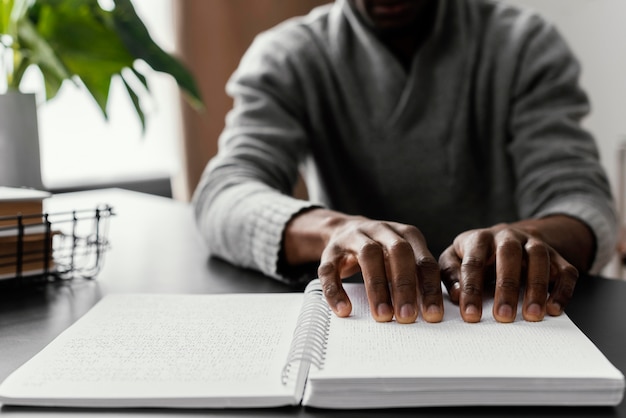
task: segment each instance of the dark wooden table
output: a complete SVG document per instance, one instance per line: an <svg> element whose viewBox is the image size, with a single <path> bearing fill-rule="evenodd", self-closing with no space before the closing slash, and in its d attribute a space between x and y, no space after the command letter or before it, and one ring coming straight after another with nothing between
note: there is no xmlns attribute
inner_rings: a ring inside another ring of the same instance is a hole
<svg viewBox="0 0 626 418"><path fill-rule="evenodd" d="M57 195L46 202L46 210L54 211L90 208L103 203L112 205L116 214L110 221L109 238L112 245L105 257L102 270L95 280L76 280L63 284L51 284L33 290L0 294L0 381L26 361L81 316L106 294L138 292L149 293L208 293L287 292L296 290L253 271L236 268L227 263L207 256L207 251L195 228L191 207L187 204L160 197L116 189L101 190ZM237 417L241 416L356 417L528 417L626 417L626 402L616 407L471 407L380 410L332 411L298 407L263 410L182 410L144 409L134 410L1 407L0 414L10 417L125 416L132 417L173 416L210 416ZM566 311L574 321L621 371L626 374L626 282L590 276L578 282L575 299Z"/></svg>

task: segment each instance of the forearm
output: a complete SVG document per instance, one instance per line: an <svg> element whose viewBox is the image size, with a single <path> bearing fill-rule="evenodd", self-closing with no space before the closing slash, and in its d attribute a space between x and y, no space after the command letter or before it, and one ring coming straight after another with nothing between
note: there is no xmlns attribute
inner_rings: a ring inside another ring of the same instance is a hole
<svg viewBox="0 0 626 418"><path fill-rule="evenodd" d="M211 255L220 257L238 266L256 269L267 275L283 280L288 278L281 277L277 270L278 255L285 225L292 216L312 204L280 193L264 185L253 182L221 187L217 180L204 178L194 196L195 215L197 223Z"/></svg>
<svg viewBox="0 0 626 418"><path fill-rule="evenodd" d="M533 234L541 237L546 243L552 247L564 258L581 272L586 272L590 269L596 248L595 237L590 228L583 222L573 217L564 215L553 215L538 219L532 219L524 220L511 224L512 227L516 227Z"/></svg>

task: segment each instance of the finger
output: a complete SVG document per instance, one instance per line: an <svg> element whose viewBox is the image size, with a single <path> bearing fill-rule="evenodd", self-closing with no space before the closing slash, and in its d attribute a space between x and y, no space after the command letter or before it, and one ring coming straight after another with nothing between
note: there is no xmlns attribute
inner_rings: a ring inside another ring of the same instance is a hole
<svg viewBox="0 0 626 418"><path fill-rule="evenodd" d="M420 305L422 309L422 316L428 322L438 322L442 321L444 312L439 267L437 261L428 251L427 254L418 254L417 257L418 278L420 298Z"/></svg>
<svg viewBox="0 0 626 418"><path fill-rule="evenodd" d="M549 247L544 243L533 238L530 238L525 246L528 261L526 290L524 298L522 313L525 320L534 322L543 320L546 312L546 303L548 296L548 288L550 277L550 256Z"/></svg>
<svg viewBox="0 0 626 418"><path fill-rule="evenodd" d="M417 303L417 274L412 246L405 240L400 238L387 247L387 260L390 270L391 291L396 320L400 323L414 323L418 316Z"/></svg>
<svg viewBox="0 0 626 418"><path fill-rule="evenodd" d="M323 293L327 301L329 306L338 317L345 317L349 316L352 309L351 303L348 296L343 288L339 272L343 255L343 250L329 246L323 252L318 270L318 277L322 286Z"/></svg>
<svg viewBox="0 0 626 418"><path fill-rule="evenodd" d="M428 249L425 239L419 230L413 226L393 224L394 229L410 244L406 249L408 253L406 256L410 258L410 264L416 273L415 278L415 288L419 298L419 303L423 318L428 322L440 322L443 318L443 298L441 288L441 281L439 267L437 262Z"/></svg>
<svg viewBox="0 0 626 418"><path fill-rule="evenodd" d="M461 260L455 251L454 246L449 246L440 256L439 261L439 265L441 269L441 279L444 284L453 303L458 304L460 295L460 286L459 282L460 280Z"/></svg>
<svg viewBox="0 0 626 418"><path fill-rule="evenodd" d="M355 237L355 244L359 249L356 256L361 269L372 316L378 322L388 322L392 320L394 315L393 306L389 290L389 285L386 272L385 259L384 251L382 245L365 235L359 234Z"/></svg>
<svg viewBox="0 0 626 418"><path fill-rule="evenodd" d="M479 322L482 315L482 302L483 284L485 269L493 253L493 235L483 229L471 234L458 244L457 252L462 254L459 306L462 318L467 322Z"/></svg>
<svg viewBox="0 0 626 418"><path fill-rule="evenodd" d="M506 229L496 234L496 283L493 310L493 316L499 322L512 322L515 320L520 292L520 282L521 268L523 256L522 244L516 236Z"/></svg>
<svg viewBox="0 0 626 418"><path fill-rule="evenodd" d="M552 316L557 316L561 314L572 298L579 274L577 269L561 257L556 251L551 250L551 261L554 266L556 271L555 275L556 277L554 285L547 302L546 309L548 314Z"/></svg>

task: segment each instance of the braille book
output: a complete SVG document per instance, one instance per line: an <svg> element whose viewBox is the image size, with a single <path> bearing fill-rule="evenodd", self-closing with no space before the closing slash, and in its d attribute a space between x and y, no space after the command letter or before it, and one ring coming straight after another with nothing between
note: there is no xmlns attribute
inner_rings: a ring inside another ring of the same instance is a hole
<svg viewBox="0 0 626 418"><path fill-rule="evenodd" d="M371 317L363 284L345 283L354 307L350 318L335 317L324 300L319 282L315 279L302 293L193 295L119 294L107 296L39 353L8 377L0 387L0 403L16 405L82 407L244 408L296 405L341 409L471 405L617 405L624 394L624 377L565 314L533 323L519 319L509 325L494 322L488 301L484 307L484 318L476 325L463 322L457 308L446 298L442 323L428 323L419 318L414 324L376 323Z"/></svg>

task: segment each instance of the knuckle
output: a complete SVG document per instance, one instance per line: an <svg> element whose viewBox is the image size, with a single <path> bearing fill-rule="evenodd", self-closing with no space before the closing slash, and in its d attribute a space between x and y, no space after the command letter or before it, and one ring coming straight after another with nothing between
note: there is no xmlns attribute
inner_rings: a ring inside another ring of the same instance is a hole
<svg viewBox="0 0 626 418"><path fill-rule="evenodd" d="M499 241L504 241L515 240L516 234L507 226L509 225L500 224L495 226L494 227L495 231L494 233L494 237Z"/></svg>
<svg viewBox="0 0 626 418"><path fill-rule="evenodd" d="M375 235L380 229L385 227L386 223L376 220L367 219L360 222L357 226L356 224L354 232L363 235L370 236L373 234Z"/></svg>
<svg viewBox="0 0 626 418"><path fill-rule="evenodd" d="M324 249L323 254L323 256L327 258L331 257L335 257L340 255L344 252L344 248L343 247L338 241L339 240L333 240L328 243Z"/></svg>
<svg viewBox="0 0 626 418"><path fill-rule="evenodd" d="M387 280L383 277L373 277L368 280L368 283L371 289L387 289L388 285L388 284Z"/></svg>
<svg viewBox="0 0 626 418"><path fill-rule="evenodd" d="M425 255L420 257L416 261L416 265L419 271L424 274L431 273L439 273L439 265L436 259L431 256Z"/></svg>
<svg viewBox="0 0 626 418"><path fill-rule="evenodd" d="M442 277L456 277L459 275L458 268L452 265L445 264L441 266L440 265L440 269Z"/></svg>
<svg viewBox="0 0 626 418"><path fill-rule="evenodd" d="M564 286L564 290L563 293L565 294L568 299L572 297L574 293L575 285L573 284L568 285Z"/></svg>
<svg viewBox="0 0 626 418"><path fill-rule="evenodd" d="M400 258L412 258L413 250L411 246L407 241L403 240L396 240L391 245L388 250L390 256Z"/></svg>
<svg viewBox="0 0 626 418"><path fill-rule="evenodd" d="M416 227L412 225L403 224L399 224L394 227L398 232L404 236L415 236L421 238L422 238L422 235L420 230Z"/></svg>
<svg viewBox="0 0 626 418"><path fill-rule="evenodd" d="M522 248L521 243L517 240L509 236L507 236L500 241L497 245L497 252L506 257L512 257L521 258L522 254Z"/></svg>
<svg viewBox="0 0 626 418"><path fill-rule="evenodd" d="M536 277L530 277L528 280L528 286L534 290L543 293L547 293L549 285L547 281L543 279Z"/></svg>
<svg viewBox="0 0 626 418"><path fill-rule="evenodd" d="M480 230L475 230L473 233L474 237L473 238L479 243L484 243L492 241L494 237L493 232L487 229L478 229Z"/></svg>
<svg viewBox="0 0 626 418"><path fill-rule="evenodd" d="M559 294L560 296L564 296L568 299L572 297L574 293L575 286L574 283L571 283L567 282L562 284L561 283Z"/></svg>
<svg viewBox="0 0 626 418"><path fill-rule="evenodd" d="M486 264L485 260L483 258L474 256L467 256L462 260L461 267L467 269L484 269Z"/></svg>
<svg viewBox="0 0 626 418"><path fill-rule="evenodd" d="M424 281L421 285L421 291L423 296L426 297L436 296L440 294L441 290L441 286L440 283L436 282L428 281Z"/></svg>
<svg viewBox="0 0 626 418"><path fill-rule="evenodd" d="M402 276L395 278L393 281L393 285L396 289L400 291L413 290L416 288L416 283L415 279L407 276Z"/></svg>
<svg viewBox="0 0 626 418"><path fill-rule="evenodd" d="M336 282L332 281L325 281L322 285L323 294L324 294L326 298L333 299L338 296L340 292L340 288L339 286Z"/></svg>
<svg viewBox="0 0 626 418"><path fill-rule="evenodd" d="M578 270L573 265L569 264L567 264L561 268L561 275L565 277L569 277L570 279L571 280L575 282L578 278L579 274Z"/></svg>
<svg viewBox="0 0 626 418"><path fill-rule="evenodd" d="M453 245L450 245L440 254L439 259L439 264L452 264L454 259L458 258L456 256L455 250Z"/></svg>
<svg viewBox="0 0 626 418"><path fill-rule="evenodd" d="M336 270L335 265L331 262L323 262L318 268L318 276L320 277L324 277L333 275Z"/></svg>
<svg viewBox="0 0 626 418"><path fill-rule="evenodd" d="M480 286L474 283L468 282L462 284L461 288L461 292L466 295L469 296L478 296L482 295L482 290Z"/></svg>
<svg viewBox="0 0 626 418"><path fill-rule="evenodd" d="M507 292L518 292L519 290L519 282L513 278L504 278L497 282L496 287L501 290Z"/></svg>
<svg viewBox="0 0 626 418"><path fill-rule="evenodd" d="M372 277L365 280L366 287L368 296L368 299L377 300L381 298L386 298L390 291L389 284L385 277Z"/></svg>
<svg viewBox="0 0 626 418"><path fill-rule="evenodd" d="M529 240L525 246L526 251L529 256L539 257L543 257L548 258L548 247L544 242L536 240Z"/></svg>
<svg viewBox="0 0 626 418"><path fill-rule="evenodd" d="M454 272L458 270L460 266L460 264L457 260L453 260L446 257L440 257L438 261L438 267L442 273L446 273L448 274Z"/></svg>
<svg viewBox="0 0 626 418"><path fill-rule="evenodd" d="M566 265L561 270L561 274L558 285L559 293L569 298L573 296L578 276L578 270L574 267L570 265Z"/></svg>
<svg viewBox="0 0 626 418"><path fill-rule="evenodd" d="M500 222L500 223L495 224L491 229L496 231L509 230L510 230L510 226L509 224L504 222Z"/></svg>
<svg viewBox="0 0 626 418"><path fill-rule="evenodd" d="M368 241L362 245L358 251L358 258L371 259L369 258L379 257L382 253L382 248L380 244L376 242L372 241Z"/></svg>

